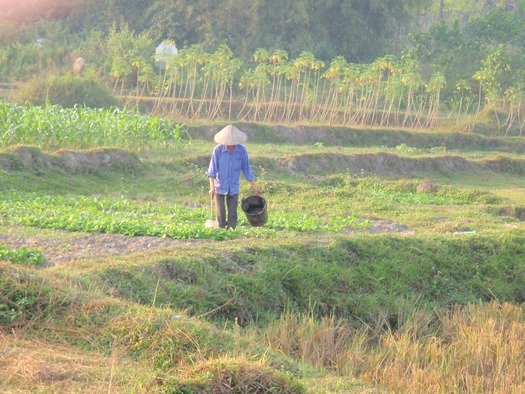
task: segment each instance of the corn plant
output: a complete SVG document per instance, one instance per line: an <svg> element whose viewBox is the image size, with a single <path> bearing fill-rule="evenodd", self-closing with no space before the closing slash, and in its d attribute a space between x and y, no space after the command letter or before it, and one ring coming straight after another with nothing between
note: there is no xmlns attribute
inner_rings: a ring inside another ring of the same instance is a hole
<svg viewBox="0 0 525 394"><path fill-rule="evenodd" d="M53 105L39 106L25 106L9 104L0 100L0 146L6 146L14 144L30 144L45 148L56 148L60 147L81 148L100 146L117 146L133 148L148 146L159 146L182 143L184 136L184 131L182 126L154 116L148 116L132 111L116 109L95 109L79 107L68 109Z"/></svg>

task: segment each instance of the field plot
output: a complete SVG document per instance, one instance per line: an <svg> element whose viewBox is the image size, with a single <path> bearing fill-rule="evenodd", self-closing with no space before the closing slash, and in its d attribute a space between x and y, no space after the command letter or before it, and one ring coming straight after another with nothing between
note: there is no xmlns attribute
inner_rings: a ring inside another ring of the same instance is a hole
<svg viewBox="0 0 525 394"><path fill-rule="evenodd" d="M252 228L243 216L236 230L213 230L203 227L210 214L205 173L213 145L211 137L222 125L175 126L166 121L123 112L41 109L0 104L4 131L0 155L0 391L171 392L454 392L520 392L525 390L525 188L525 138L488 137L460 133L296 127L239 124L249 135L247 146L258 183L268 203L269 221L263 228ZM249 195L248 183L243 182L241 196Z"/></svg>

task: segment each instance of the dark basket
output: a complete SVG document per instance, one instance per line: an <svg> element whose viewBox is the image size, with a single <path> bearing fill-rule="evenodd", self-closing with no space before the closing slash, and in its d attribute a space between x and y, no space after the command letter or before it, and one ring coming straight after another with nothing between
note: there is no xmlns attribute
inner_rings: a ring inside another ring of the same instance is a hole
<svg viewBox="0 0 525 394"><path fill-rule="evenodd" d="M251 226L255 227L264 225L268 221L267 205L266 200L260 196L253 195L247 197L242 200L241 205L242 209L246 216Z"/></svg>

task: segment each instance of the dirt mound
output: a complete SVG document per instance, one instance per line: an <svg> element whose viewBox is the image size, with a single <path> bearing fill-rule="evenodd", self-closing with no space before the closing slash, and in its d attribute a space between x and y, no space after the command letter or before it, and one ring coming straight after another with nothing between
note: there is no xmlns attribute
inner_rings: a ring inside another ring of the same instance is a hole
<svg viewBox="0 0 525 394"><path fill-rule="evenodd" d="M485 169L498 172L512 173L521 174L525 173L525 160L515 160L507 157L499 156L493 159L486 160L479 162Z"/></svg>
<svg viewBox="0 0 525 394"><path fill-rule="evenodd" d="M56 154L59 158L63 168L70 171L109 168L124 168L136 165L139 161L138 157L134 154L120 149L109 149L104 149L87 151L71 151L67 150L59 151Z"/></svg>
<svg viewBox="0 0 525 394"><path fill-rule="evenodd" d="M521 221L525 221L525 205L524 207L520 207L506 206L508 207L503 207L499 209L498 214L499 216L510 217L515 218Z"/></svg>
<svg viewBox="0 0 525 394"><path fill-rule="evenodd" d="M374 147L381 146L393 148L403 144L418 149L430 149L440 147L447 149L494 151L525 153L525 141L521 139L513 139L501 137L490 137L464 132L423 132L394 129L365 129L335 126L301 126L291 127L276 125L267 125L245 122L239 122L234 124L248 135L248 141L253 142L279 144L312 145L319 143L328 146ZM192 138L203 138L211 142L215 133L221 129L223 125L193 125L189 127Z"/></svg>
<svg viewBox="0 0 525 394"><path fill-rule="evenodd" d="M416 190L417 192L430 193L434 193L438 191L440 187L438 184L428 179L424 179L417 185Z"/></svg>
<svg viewBox="0 0 525 394"><path fill-rule="evenodd" d="M139 160L135 154L121 149L113 148L102 148L83 151L61 150L51 154L45 153L38 148L27 146L16 146L0 154L0 168L7 170L26 168L51 169L60 169L72 172L92 172L106 168L117 169L124 169L132 167L138 164Z"/></svg>
<svg viewBox="0 0 525 394"><path fill-rule="evenodd" d="M488 161L472 161L459 156L448 156L416 158L409 158L387 153L355 154L350 155L322 153L323 154L307 154L284 158L280 162L281 167L292 174L306 174L321 175L333 173L372 174L386 176L395 176L410 177L422 173L440 173L445 174L461 172L471 172L479 170L486 170L502 172L525 173L525 161L505 158L499 158Z"/></svg>

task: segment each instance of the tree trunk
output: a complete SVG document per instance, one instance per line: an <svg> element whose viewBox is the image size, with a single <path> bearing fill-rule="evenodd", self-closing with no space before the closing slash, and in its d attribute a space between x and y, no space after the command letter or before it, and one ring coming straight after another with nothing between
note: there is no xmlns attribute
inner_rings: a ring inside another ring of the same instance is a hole
<svg viewBox="0 0 525 394"><path fill-rule="evenodd" d="M244 120L251 110L252 107L250 107L245 115L241 117L242 114L247 104L249 95L250 88L246 88L245 96L243 104L239 112L236 117L236 118L240 120Z"/></svg>

